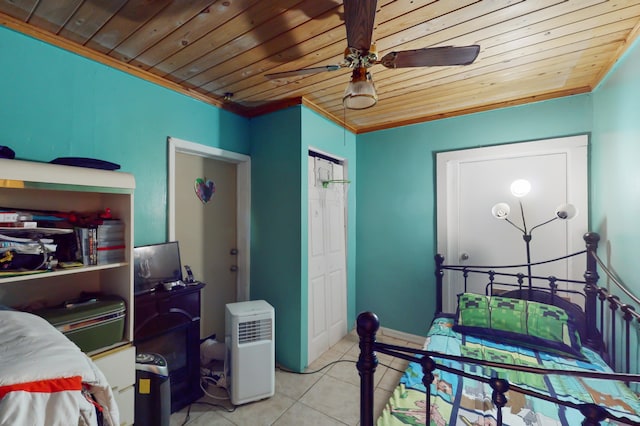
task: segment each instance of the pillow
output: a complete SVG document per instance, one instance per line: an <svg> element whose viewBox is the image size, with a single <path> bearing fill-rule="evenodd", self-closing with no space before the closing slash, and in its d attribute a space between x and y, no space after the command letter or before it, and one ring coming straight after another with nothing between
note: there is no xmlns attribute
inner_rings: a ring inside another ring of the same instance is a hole
<svg viewBox="0 0 640 426"><path fill-rule="evenodd" d="M453 330L462 334L513 345L544 352L580 359L586 359L580 350L581 346L578 332L567 312L559 307L542 303L498 296L489 296L467 293L458 295L458 307Z"/></svg>

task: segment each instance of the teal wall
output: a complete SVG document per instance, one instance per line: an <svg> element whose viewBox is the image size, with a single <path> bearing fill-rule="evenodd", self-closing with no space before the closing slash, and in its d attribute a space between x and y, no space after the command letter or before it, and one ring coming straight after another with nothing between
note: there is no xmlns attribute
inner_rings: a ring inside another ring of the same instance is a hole
<svg viewBox="0 0 640 426"><path fill-rule="evenodd" d="M594 92L594 110L593 143L591 151L591 203L592 229L601 234L600 257L609 258L612 266L629 287L633 289L636 295L640 294L640 280L636 279L637 251L640 239L640 88L640 39L634 44L597 88Z"/></svg>
<svg viewBox="0 0 640 426"><path fill-rule="evenodd" d="M7 29L0 26L0 145L12 146L17 158L40 161L49 161L58 157L72 156L98 158L120 164L122 171L133 173L136 179L135 202L135 245L166 241L167 157L167 136L174 137L245 154L249 154L249 139L248 120L220 109Z"/></svg>
<svg viewBox="0 0 640 426"><path fill-rule="evenodd" d="M435 152L592 132L592 99L590 95L580 95L553 100L358 135L357 146L358 167L357 178L358 186L356 284L356 307L358 312L368 310L375 312L385 327L423 336L435 310L434 257L436 248L435 197Z"/></svg>
<svg viewBox="0 0 640 426"><path fill-rule="evenodd" d="M302 271L300 243L302 237L301 196L302 177L300 140L301 136L300 108L290 108L251 120L252 201L251 295L251 299L264 299L275 308L276 360L290 368L299 369L306 357L302 354L304 325L300 322L303 315L301 275Z"/></svg>
<svg viewBox="0 0 640 426"><path fill-rule="evenodd" d="M355 136L305 107L299 106L251 119L252 196L252 230L251 299L264 299L274 306L276 314L276 359L285 366L301 372L307 364L308 304L307 278L308 274L308 246L307 229L308 221L307 154L310 147L315 148L346 160L350 175L355 175L356 169L355 152ZM347 280L349 324L353 324L355 317L355 183L348 190Z"/></svg>
<svg viewBox="0 0 640 426"><path fill-rule="evenodd" d="M591 149L591 206L592 229L600 234L599 255L615 273L618 279L637 296L640 296L640 281L637 277L637 255L640 238L640 170L638 163L640 159L640 82L638 78L640 74L640 38L634 44L601 83L594 92L594 112L593 143ZM632 350L630 371L638 371L640 360L637 349L640 343L640 335L632 330L630 346ZM624 365L621 359L622 351L617 350L617 365ZM623 302L631 302L628 298L617 291ZM606 277L602 276L600 281L603 286L607 283ZM634 390L638 391L637 384Z"/></svg>

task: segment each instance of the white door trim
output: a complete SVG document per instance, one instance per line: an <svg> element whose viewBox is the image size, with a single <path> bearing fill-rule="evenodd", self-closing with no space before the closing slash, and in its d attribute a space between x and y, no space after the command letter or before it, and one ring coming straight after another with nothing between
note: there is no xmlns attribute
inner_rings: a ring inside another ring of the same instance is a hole
<svg viewBox="0 0 640 426"><path fill-rule="evenodd" d="M237 164L237 237L238 251L237 260L238 264L237 281L237 301L244 301L249 300L250 294L250 222L251 200L251 189L250 180L251 160L249 156L171 137L167 137L168 155L168 198L167 202L168 208L168 237L169 241L175 240L175 171L176 153L183 153Z"/></svg>

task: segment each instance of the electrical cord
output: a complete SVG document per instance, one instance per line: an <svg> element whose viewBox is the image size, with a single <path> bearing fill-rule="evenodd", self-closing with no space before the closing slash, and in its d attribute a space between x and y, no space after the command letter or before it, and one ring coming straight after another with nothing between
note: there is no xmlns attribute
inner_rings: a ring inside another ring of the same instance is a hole
<svg viewBox="0 0 640 426"><path fill-rule="evenodd" d="M184 426L191 420L190 416L190 412L192 405L196 404L199 405L203 405L224 409L226 412L231 413L235 411L237 406L233 405L231 409L221 404L214 403L203 401L197 401L190 404L189 404L185 418L181 424L180 426Z"/></svg>
<svg viewBox="0 0 640 426"><path fill-rule="evenodd" d="M218 381L211 377L205 376L201 376L200 386L205 395L213 399L222 400L230 400L229 390L224 386L219 385ZM222 389L226 392L226 396L222 397L215 395L211 394L207 392L207 388L205 385L209 384L209 383L217 387Z"/></svg>
<svg viewBox="0 0 640 426"><path fill-rule="evenodd" d="M229 408L223 405L204 401L199 401L197 402L192 403L194 404L205 405L224 409L226 412L231 413L235 411L236 410L236 406L232 406L232 408Z"/></svg>
<svg viewBox="0 0 640 426"><path fill-rule="evenodd" d="M230 398L228 389L224 386L220 386L216 380L207 376L201 376L200 386L207 397L219 400L229 400ZM287 373L302 375L319 373L329 367L341 362L346 362L356 364L358 361L350 360L338 360L331 362L318 369L313 371L299 372L287 369L278 365L275 367L281 371ZM235 405L230 409L224 405L203 401L192 402L188 407L187 413L181 426L186 425L190 420L190 414L191 406L194 404L206 405L226 410L226 412L230 413L235 411L237 407ZM224 389L228 393L226 397L215 396L207 392L206 388L204 386L203 382L213 384L220 388ZM404 373L404 371L383 363L377 364L398 372Z"/></svg>
<svg viewBox="0 0 640 426"><path fill-rule="evenodd" d="M331 366L341 362L346 362L355 364L358 362L353 360L348 360L340 359L342 360L337 360L329 363L318 369L314 371L297 372L297 371L290 370L280 366L276 366L276 368L283 372L302 375L307 374L315 374ZM404 373L404 371L390 366L383 363L379 363L378 365L386 367L397 372Z"/></svg>
<svg viewBox="0 0 640 426"><path fill-rule="evenodd" d="M191 405L193 404L189 404L185 418L183 422L180 426L183 426L187 424L190 419L190 413Z"/></svg>

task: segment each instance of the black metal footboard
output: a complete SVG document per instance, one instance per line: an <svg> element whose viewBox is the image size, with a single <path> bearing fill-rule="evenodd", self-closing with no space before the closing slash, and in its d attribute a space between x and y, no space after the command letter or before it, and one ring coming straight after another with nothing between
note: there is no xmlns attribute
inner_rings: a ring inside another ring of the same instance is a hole
<svg viewBox="0 0 640 426"><path fill-rule="evenodd" d="M365 426L372 426L374 422L374 376L378 363L377 352L400 358L421 364L423 371L423 383L426 389L426 418L429 419L431 414L431 384L434 379L434 371L440 370L470 378L490 385L493 390L492 401L497 411L497 425L502 426L502 409L507 403L506 393L510 390L578 410L585 417L581 425L594 426L607 419L627 424L640 426L640 423L624 417L615 416L605 407L594 404L579 404L558 399L551 396L510 384L506 379L482 377L444 365L436 360L446 359L464 363L537 374L546 374L563 375L640 383L640 375L617 373L605 373L586 371L574 371L547 369L518 365L506 364L422 350L377 342L376 337L380 324L377 316L371 312L363 312L357 318L357 330L360 340L360 353L357 366L360 376L360 425Z"/></svg>

